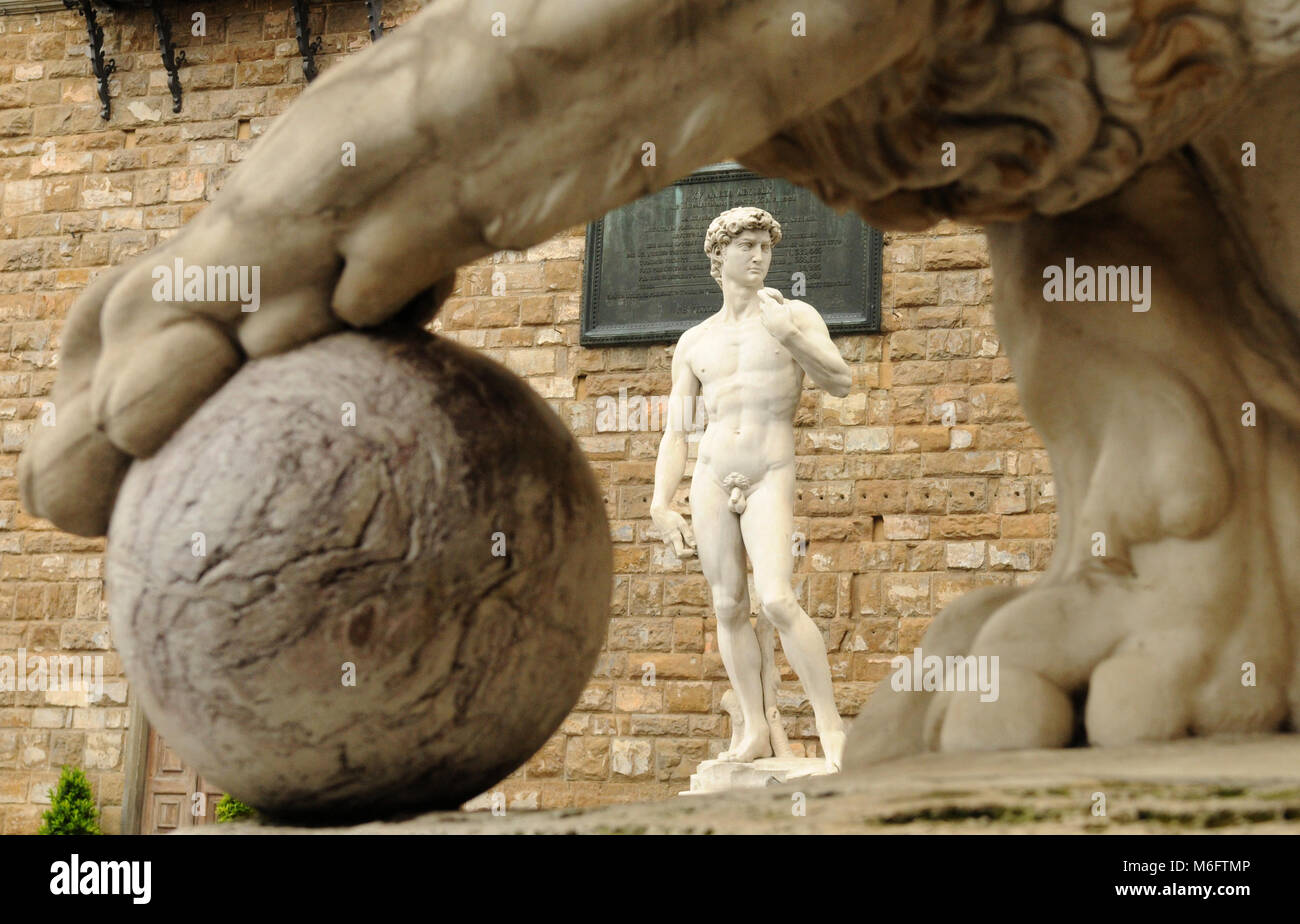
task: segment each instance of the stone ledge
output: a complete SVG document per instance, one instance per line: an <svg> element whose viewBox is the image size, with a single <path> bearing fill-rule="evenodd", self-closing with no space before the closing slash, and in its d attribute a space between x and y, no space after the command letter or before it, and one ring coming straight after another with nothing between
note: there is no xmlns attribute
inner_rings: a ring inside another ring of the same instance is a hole
<svg viewBox="0 0 1300 924"><path fill-rule="evenodd" d="M240 823L186 829L192 834L252 834L733 833L837 834L868 833L1300 833L1300 734L1262 737L1199 739L1128 747L919 755L851 773L816 777L772 787L638 804L540 812L512 812L498 818L487 813L434 812L398 821L368 823L349 827L309 828ZM1098 791L1106 797L1106 816L1093 816L1092 809ZM801 792L807 815L793 815Z"/></svg>

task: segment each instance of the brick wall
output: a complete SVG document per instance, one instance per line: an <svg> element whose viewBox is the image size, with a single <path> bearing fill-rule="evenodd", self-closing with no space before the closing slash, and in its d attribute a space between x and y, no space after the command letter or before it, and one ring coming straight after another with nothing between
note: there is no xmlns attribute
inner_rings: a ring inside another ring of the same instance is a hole
<svg viewBox="0 0 1300 924"><path fill-rule="evenodd" d="M110 831L119 831L126 774L127 685L112 647L102 589L102 541L69 536L26 514L17 503L16 462L55 377L61 322L78 293L98 271L148 249L193 217L219 188L227 171L305 86L286 0L170 5L177 45L187 51L183 112L173 115L149 12L103 13L105 50L116 61L110 122L101 121L82 21L63 11L0 18L0 529L0 655L28 652L102 655L106 682L102 699L62 692L0 692L0 833L34 832L62 764L85 766ZM978 229L943 225L924 235L886 236L883 335L837 338L854 371L854 390L842 400L807 389L799 411L797 528L808 540L796 567L796 595L825 634L841 712L852 716L887 671L890 655L915 646L932 614L956 595L985 583L1029 581L1047 562L1055 527L1052 485L1042 445L1023 419L993 325L987 255ZM691 769L724 746L730 729L717 704L726 684L699 564L679 562L650 536L648 511L659 432L609 430L598 411L601 396L668 394L670 346L588 350L577 345L583 230L576 228L526 252L502 252L466 268L434 328L495 357L527 379L576 433L601 481L614 536L616 572L608 645L576 710L534 759L499 787L514 808L660 798L682 789ZM312 5L312 33L323 34L322 71L368 41L363 3ZM781 656L783 705L796 750L814 733L810 708ZM388 0L385 24L404 21L419 5ZM207 16L207 36L191 36L186 25L195 9ZM508 294L492 296L493 273L501 273ZM956 425L943 421L947 401Z"/></svg>

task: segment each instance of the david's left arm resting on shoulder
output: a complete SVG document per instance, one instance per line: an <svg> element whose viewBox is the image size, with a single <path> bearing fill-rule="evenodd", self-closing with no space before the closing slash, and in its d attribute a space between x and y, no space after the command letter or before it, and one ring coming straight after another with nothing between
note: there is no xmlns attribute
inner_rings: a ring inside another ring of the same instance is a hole
<svg viewBox="0 0 1300 924"><path fill-rule="evenodd" d="M852 372L830 337L828 329L819 312L805 302L788 299L784 303L789 306L794 327L780 339L781 344L786 348L817 386L837 397L847 396L852 383Z"/></svg>

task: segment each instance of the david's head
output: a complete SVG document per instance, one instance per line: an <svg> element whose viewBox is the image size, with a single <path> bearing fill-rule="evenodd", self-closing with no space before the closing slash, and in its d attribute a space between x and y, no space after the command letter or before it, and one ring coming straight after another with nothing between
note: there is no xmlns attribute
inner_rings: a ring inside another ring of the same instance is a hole
<svg viewBox="0 0 1300 924"><path fill-rule="evenodd" d="M728 210L715 218L707 231L704 248L711 261L711 274L721 288L724 278L741 287L757 289L762 287L770 265L772 249L781 239L780 225L771 214L760 208L743 206Z"/></svg>

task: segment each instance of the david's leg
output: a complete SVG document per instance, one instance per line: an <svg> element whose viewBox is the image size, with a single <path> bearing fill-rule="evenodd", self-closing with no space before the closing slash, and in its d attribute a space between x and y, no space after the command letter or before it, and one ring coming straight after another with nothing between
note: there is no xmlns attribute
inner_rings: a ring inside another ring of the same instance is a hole
<svg viewBox="0 0 1300 924"><path fill-rule="evenodd" d="M764 613L780 634L784 651L799 677L814 709L819 736L829 769L837 771L841 767L845 736L844 727L835 704L824 640L813 621L798 604L792 591L793 557L791 542L793 525L794 469L790 466L768 473L750 497L740 525L746 549L754 566L755 584Z"/></svg>
<svg viewBox="0 0 1300 924"><path fill-rule="evenodd" d="M727 509L727 492L701 471L691 484L692 523L703 573L710 586L716 618L719 650L745 721L740 743L719 755L719 759L745 762L772 755L771 746L764 717L760 671L761 657L757 639L750 623L744 552L738 518Z"/></svg>

